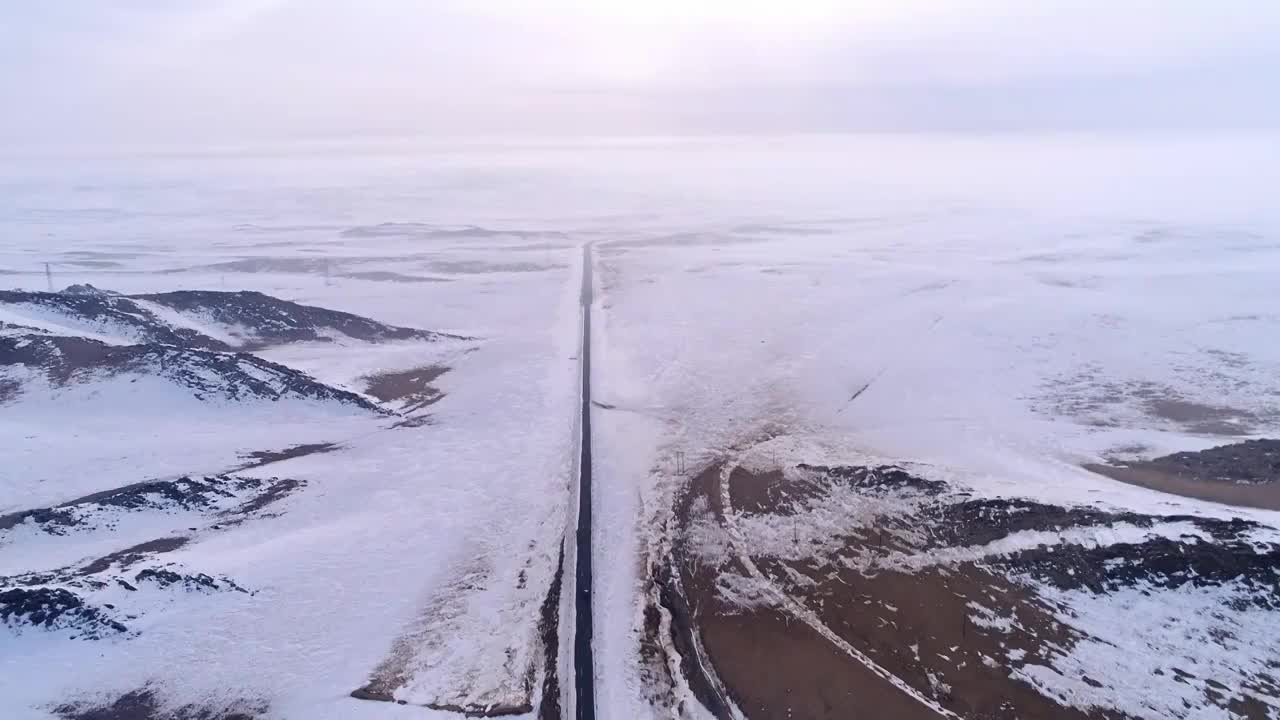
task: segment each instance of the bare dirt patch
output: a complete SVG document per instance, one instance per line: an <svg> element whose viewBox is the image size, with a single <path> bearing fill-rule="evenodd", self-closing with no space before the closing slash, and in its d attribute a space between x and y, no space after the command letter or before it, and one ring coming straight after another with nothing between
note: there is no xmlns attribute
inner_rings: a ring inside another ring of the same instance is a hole
<svg viewBox="0 0 1280 720"><path fill-rule="evenodd" d="M307 443L273 451L253 451L243 456L252 460L249 464L236 468L240 470L259 467L273 463L313 454L333 452L342 448L341 444L333 443Z"/></svg>
<svg viewBox="0 0 1280 720"><path fill-rule="evenodd" d="M1201 451L1176 453L1150 460L1143 464L1148 467L1161 469L1184 477L1207 482L1259 485L1264 484L1280 484L1280 440L1259 439L1214 447Z"/></svg>
<svg viewBox="0 0 1280 720"><path fill-rule="evenodd" d="M450 369L444 366L425 366L408 370L387 372L366 377L366 393L384 403L400 403L403 412L412 412L426 407L436 402L443 397L443 393L431 384Z"/></svg>
<svg viewBox="0 0 1280 720"><path fill-rule="evenodd" d="M1214 435L1244 435L1252 431L1252 423L1258 419L1251 413L1227 407L1209 405L1176 398L1151 398L1144 404L1151 415L1185 426L1190 432Z"/></svg>
<svg viewBox="0 0 1280 720"><path fill-rule="evenodd" d="M855 571L752 557L766 577L790 597L816 612L822 623L889 672L963 716L999 718L1085 718L1086 714L1067 711L1024 685L1010 682L1005 672L982 661L983 657L1002 656L1002 640L967 624L969 597L999 597L1006 612L1020 613L1048 639L1065 637L1045 608L992 575L970 566L957 573L930 572L913 575L885 571L868 578ZM718 564L708 564L687 539L676 543L682 601L690 623L683 651L698 651L716 674L690 683L709 710L719 717L731 717L725 710L729 700L751 718L939 718L941 714L912 698L800 619L784 605L761 596L753 605L725 601L724 583L738 583L749 574L739 561L730 557ZM747 512L792 515L798 502L818 496L820 488L787 483L780 472L754 474L737 467L730 475L729 496ZM680 503L679 521L688 528L696 524L698 507L723 522L718 466L699 474ZM882 486L908 481L892 473L862 473L833 468L837 481ZM847 538L847 553L889 552L891 544L877 545L877 534ZM714 688L721 683L728 697L718 699ZM1040 642L1026 642L1027 650L1038 652Z"/></svg>
<svg viewBox="0 0 1280 720"><path fill-rule="evenodd" d="M239 506L221 512L219 517L232 518L232 524L243 521L246 517L275 503L294 492L305 485L305 481L293 479L280 479L272 478L270 483L265 490Z"/></svg>
<svg viewBox="0 0 1280 720"><path fill-rule="evenodd" d="M1178 453L1149 460L1110 464L1086 464L1086 469L1123 482L1182 496L1234 505L1275 510L1280 510L1280 440L1252 440L1212 448L1201 451Z"/></svg>
<svg viewBox="0 0 1280 720"><path fill-rule="evenodd" d="M1280 486L1259 486L1211 484L1179 476L1163 470L1143 467L1129 467L1098 464L1085 464L1085 468L1091 471L1122 482L1185 497L1238 506L1274 510L1280 510Z"/></svg>
<svg viewBox="0 0 1280 720"><path fill-rule="evenodd" d="M747 513L772 513L790 515L795 511L795 502L815 495L819 491L811 486L798 486L785 480L781 471L753 474L741 468L735 468L729 476L729 489L732 505L735 509Z"/></svg>
<svg viewBox="0 0 1280 720"><path fill-rule="evenodd" d="M175 536L148 541L107 555L97 559L79 569L78 574L85 576L101 573L116 565L123 569L135 564L151 555L171 552L184 546L190 541L188 537Z"/></svg>
<svg viewBox="0 0 1280 720"><path fill-rule="evenodd" d="M1280 579L1271 570L1280 559L1280 545L1256 542L1250 534L1260 527L1250 521L1123 513L1002 498L974 498L896 467L831 467L801 465L793 471L711 467L693 478L675 505L671 560L650 570L661 601L646 612L644 651L655 657L669 643L680 674L699 702L717 718L732 717L734 705L750 718L936 718L1117 720L1148 716L1124 705L1129 681L1100 672L1065 669L1064 682L1081 684L1094 695L1088 703L1072 702L1028 679L1071 658L1080 644L1113 646L1114 638L1095 637L1074 619L1097 605L1062 605L1063 592L1098 598L1142 587L1149 593L1222 587L1220 613L1280 610ZM1236 689L1204 693L1203 709L1233 710L1243 717L1265 717L1280 695L1254 658L1195 682ZM1122 527L1155 528L1173 523L1193 525L1201 535L1150 535L1138 542L1096 542ZM818 539L802 526L832 516L843 518L830 525L835 536ZM1223 651L1237 647L1226 637Z"/></svg>
<svg viewBox="0 0 1280 720"><path fill-rule="evenodd" d="M1058 379L1048 384L1043 410L1051 414L1075 417L1089 424L1102 427L1117 427L1136 422L1148 422L1194 434L1232 437L1252 434L1257 427L1275 422L1280 416L1276 411L1256 410L1204 402L1188 397L1170 385L1143 380L1125 381L1108 379L1102 376L1100 367L1087 367L1075 375ZM1247 384L1247 379L1230 375L1244 367L1245 360L1219 351L1205 351L1205 361L1219 369L1211 373L1195 375L1190 379L1210 390L1224 393L1231 389L1237 390Z"/></svg>

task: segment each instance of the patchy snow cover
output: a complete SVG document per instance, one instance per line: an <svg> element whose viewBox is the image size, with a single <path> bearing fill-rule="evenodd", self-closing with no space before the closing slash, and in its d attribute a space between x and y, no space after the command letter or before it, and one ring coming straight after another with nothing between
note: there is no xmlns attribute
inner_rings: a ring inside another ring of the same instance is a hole
<svg viewBox="0 0 1280 720"><path fill-rule="evenodd" d="M1234 588L1197 588L1189 585L1178 589L1155 592L1139 586L1099 598L1087 592L1042 590L1046 599L1072 611L1059 613L1058 620L1086 634L1089 639L1078 644L1064 657L1055 658L1055 667L1026 663L1012 674L1031 683L1067 705L1083 708L1112 707L1136 717L1200 718L1221 716L1220 712L1204 705L1206 695L1230 701L1241 699L1241 689L1256 697L1271 698L1263 702L1270 717L1280 714L1280 699L1275 698L1276 687L1259 688L1259 677L1274 676L1276 642L1275 609L1257 608L1244 593L1233 603ZM1087 676L1099 685L1090 685L1081 679Z"/></svg>
<svg viewBox="0 0 1280 720"><path fill-rule="evenodd" d="M738 613L770 608L803 622L853 658L897 686L901 680L847 641L852 637L823 622L823 605L833 605L830 579L847 568L856 574L838 580L852 593L865 592L880 573L924 576L923 570L970 574L976 566L1017 583L1012 587L1033 590L1036 606L1053 609L1059 628L1029 627L1024 607L1012 616L971 600L964 603L970 625L1022 643L1039 635L1052 639L1049 654L1024 661L1025 651L1002 646L1001 658L983 655L982 663L1036 687L1055 702L1086 710L1113 709L1138 716L1213 717L1232 706L1276 709L1280 702L1270 669L1280 635L1266 622L1280 606L1280 577L1272 564L1280 546L1280 528L1187 514L1166 519L1087 507L1062 508L977 493L957 475L922 466L911 467L924 477L906 485L876 477L896 472L880 459L832 446L781 436L726 453L719 461L718 505L724 517L717 522L704 500L694 502L683 537L699 562L709 567L740 565L717 576L717 599ZM780 512L735 508L730 487L739 469L765 472L788 467L780 481L793 495ZM801 457L840 457L863 468L880 468L863 474L795 468ZM993 516L961 524L945 509L974 507L975 502ZM949 700L954 688L928 671L927 695ZM949 591L928 584L926 592L940 593L925 612L940 613ZM1131 635L1127 613L1146 613L1144 634ZM996 540L980 544L956 543L971 534L995 533ZM1191 680L1193 688L1162 694L1161 686ZM1017 530L1027 519L1040 523L1031 530ZM895 617L900 609L886 602L882 608ZM1114 560L1089 560L1091 551ZM1078 568L1090 577L1072 580Z"/></svg>
<svg viewBox="0 0 1280 720"><path fill-rule="evenodd" d="M159 343L206 349L221 349L217 342L203 336L185 324L175 326L167 323L129 298L103 292L90 294L74 293L29 293L3 290L0 294L0 311L12 318L9 322L63 335L90 337L114 344Z"/></svg>
<svg viewBox="0 0 1280 720"><path fill-rule="evenodd" d="M251 513L262 510L305 485L295 479L218 476L142 482L73 499L65 503L0 516L0 546L23 550L0 555L0 576L17 575L31 568L58 568L74 566L78 561L105 557L121 547L130 547L164 536L179 536L200 526L242 522Z"/></svg>
<svg viewBox="0 0 1280 720"><path fill-rule="evenodd" d="M1156 538L1187 539L1208 539L1208 533L1188 522L1165 522L1147 528L1123 523L1102 527L1072 528L1061 531L1032 530L1016 532L983 546L950 548L917 554L894 553L877 561L880 567L913 571L934 565L950 564L1011 555L1023 550L1058 546L1100 547L1122 543L1135 544Z"/></svg>
<svg viewBox="0 0 1280 720"><path fill-rule="evenodd" d="M538 603L562 538L574 391L576 308L576 243L596 240L595 440L598 706L605 717L664 717L673 689L653 687L637 657L645 589L642 574L682 476L770 435L822 441L778 457L793 462L913 461L978 496L1027 496L1050 502L1276 522L1274 513L1229 509L1116 483L1077 468L1114 453L1148 456L1221 444L1214 432L1272 433L1280 302L1273 290L1278 221L1265 162L1275 139L941 138L866 137L605 142L582 146L396 147L394 153L214 154L194 174L186 157L79 160L0 169L8 191L0 202L0 284L43 288L43 262L52 261L57 284L90 281L129 294L208 289L253 290L401 325L484 338L472 347L346 349L343 341L273 348L264 355L350 391L370 372L447 363L429 425L387 431L341 417L229 413L208 424L172 398L154 404L140 434L112 434L136 399L125 387L108 390L115 412L96 422L82 417L74 453L58 443L60 410L33 424L0 404L0 437L31 443L19 463L40 463L67 483L89 472L123 485L131 463L150 477L215 472L235 453L324 440L345 440L343 453L295 458L259 470L308 481L307 489L281 501L276 518L252 519L166 554L192 572L227 576L256 593L198 593L144 614L136 637L87 643L27 632L0 649L0 693L7 716L49 718L48 703L89 696L110 700L155 680L171 707L243 691L283 718L457 717L449 712L346 699L441 597L462 611L452 629L493 640L494 616ZM505 668L504 642L440 645L414 659L413 698L479 697L524 683ZM61 317L25 313L1 321L71 335ZM243 332L188 313L184 325L224 342ZM476 565L492 580L463 599L449 592ZM3 475L0 508L25 509L32 503ZM121 459L111 448L140 438L147 453ZM533 613L517 611L523 625L501 626L514 638L526 638ZM71 329L120 343L115 326ZM122 181L132 188L125 203L112 189Z"/></svg>
<svg viewBox="0 0 1280 720"><path fill-rule="evenodd" d="M257 353L260 357L302 370L328 385L363 393L367 385L366 378L379 373L428 366L451 368L466 362L469 355L485 342L481 340L449 340L426 344L411 342L393 342L365 345L346 340L329 343L298 343L262 350ZM448 387L449 377L445 375L435 383Z"/></svg>
<svg viewBox="0 0 1280 720"><path fill-rule="evenodd" d="M599 633L600 698L626 717L642 717L651 710L636 638L643 637L643 561L618 563L616 557L662 558L660 538L676 489L708 464L759 446L762 468L797 463L910 463L979 497L1026 497L1042 502L1154 513L1245 518L1280 526L1277 513L1226 507L1124 485L1079 469L1079 464L1126 453L1147 457L1223 444L1222 434L1267 435L1280 431L1280 346L1267 340L1280 328L1280 300L1270 288L1280 256L1278 217L1258 195L1227 197L1191 179L1201 203L1180 203L1178 192L1092 153L1095 145L1072 143L1075 160L1038 145L1055 159L1055 173L1002 174L1017 163L995 151L965 168L983 168L971 187L942 170L955 147L911 167L911 153L877 162L874 147L853 164L887 174L801 162L805 195L762 192L755 162L770 152L744 153L739 176L696 194L707 212L684 224L696 235L629 234L597 245L597 477L631 479L606 485L598 495L597 626L619 630ZM801 520L739 517L754 541L785 557L804 547L820 553L824 540L877 513L874 499L814 509ZM1025 533L1002 543L1073 542L1102 543L1182 534L1186 525L1155 528L1088 528L1066 539ZM1093 190L1082 185L1084 159L1109 173ZM1234 168L1235 187L1259 187L1256 171ZM722 589L745 604L758 602L737 579ZM753 221L770 227L747 234L739 225ZM720 202L732 192L739 196L733 210Z"/></svg>
<svg viewBox="0 0 1280 720"><path fill-rule="evenodd" d="M249 327L218 322L206 314L198 312L181 312L151 300L140 298L132 298L134 303L170 326L189 329L194 332L224 344L229 348L238 348L243 346L249 338L253 338L253 330Z"/></svg>
<svg viewBox="0 0 1280 720"><path fill-rule="evenodd" d="M112 344L129 344L140 339L133 329L106 322L86 322L78 318L74 318L53 309L25 304L0 304L0 324L5 326L5 335L35 332L52 335L71 336L80 336Z"/></svg>

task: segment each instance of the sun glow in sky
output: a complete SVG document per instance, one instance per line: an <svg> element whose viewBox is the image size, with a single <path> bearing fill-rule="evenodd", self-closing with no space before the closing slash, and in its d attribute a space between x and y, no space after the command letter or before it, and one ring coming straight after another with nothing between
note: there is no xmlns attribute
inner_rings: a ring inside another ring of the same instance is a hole
<svg viewBox="0 0 1280 720"><path fill-rule="evenodd" d="M549 7L586 16L593 16L632 22L701 22L721 20L732 20L762 25L791 24L818 21L851 12L859 13L868 6L877 6L883 9L890 8L895 4L887 0L876 2L853 0L842 2L835 0L798 0L790 2L781 2L774 0L702 0L698 1L666 0L650 0L646 2L636 2L632 0L554 0L550 3L539 5L536 13ZM531 6L509 1L496 3L504 11L509 11L522 4L526 9Z"/></svg>
<svg viewBox="0 0 1280 720"><path fill-rule="evenodd" d="M597 79L623 82L703 82L706 71L723 72L714 55L735 52L748 65L742 70L751 71L752 61L764 55L782 55L774 60L795 60L799 48L824 43L832 34L874 33L876 25L911 12L910 1L876 0L647 0L551 0L541 3L498 0L473 7L491 17L553 27L572 45L576 45Z"/></svg>

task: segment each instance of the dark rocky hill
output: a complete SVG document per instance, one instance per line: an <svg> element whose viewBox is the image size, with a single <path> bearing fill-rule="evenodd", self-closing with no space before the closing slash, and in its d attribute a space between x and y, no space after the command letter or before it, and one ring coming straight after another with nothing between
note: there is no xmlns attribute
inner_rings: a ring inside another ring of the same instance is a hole
<svg viewBox="0 0 1280 720"><path fill-rule="evenodd" d="M112 335L139 344L165 344L184 348L222 351L255 349L292 342L331 341L344 337L363 342L460 340L459 336L385 324L349 313L296 303L257 292L181 291L152 294L122 295L87 286L73 286L61 292L0 291L0 306L19 318L30 317L28 321L11 321L7 328L38 327L48 321L71 330L54 334Z"/></svg>
<svg viewBox="0 0 1280 720"><path fill-rule="evenodd" d="M288 397L344 403L376 412L384 412L362 396L321 383L305 373L246 353L230 353L157 344L113 345L89 338L27 334L0 337L0 378L8 367L25 366L43 374L52 385L61 386L124 374L159 376L188 390L199 399L264 400L277 401ZM9 391L12 398L23 392L22 382L10 376L19 385Z"/></svg>

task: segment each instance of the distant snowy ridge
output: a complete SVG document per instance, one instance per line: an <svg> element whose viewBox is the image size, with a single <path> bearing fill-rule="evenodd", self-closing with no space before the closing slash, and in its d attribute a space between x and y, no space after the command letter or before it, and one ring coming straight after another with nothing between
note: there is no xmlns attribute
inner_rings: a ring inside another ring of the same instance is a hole
<svg viewBox="0 0 1280 720"><path fill-rule="evenodd" d="M83 336L114 344L159 343L206 350L248 350L286 343L346 339L368 342L405 341L432 341L463 338L455 335L389 325L348 313L295 303L256 292L184 291L126 296L92 288L74 287L61 292L0 291L0 327L7 334L17 328L57 335Z"/></svg>
<svg viewBox="0 0 1280 720"><path fill-rule="evenodd" d="M389 325L349 313L295 303L257 292L176 291L165 293L129 296L136 305L166 308L197 327L201 324L214 327L232 338L229 344L241 347L260 347L291 342L332 341L338 336L366 342L455 340L468 339L458 335Z"/></svg>

